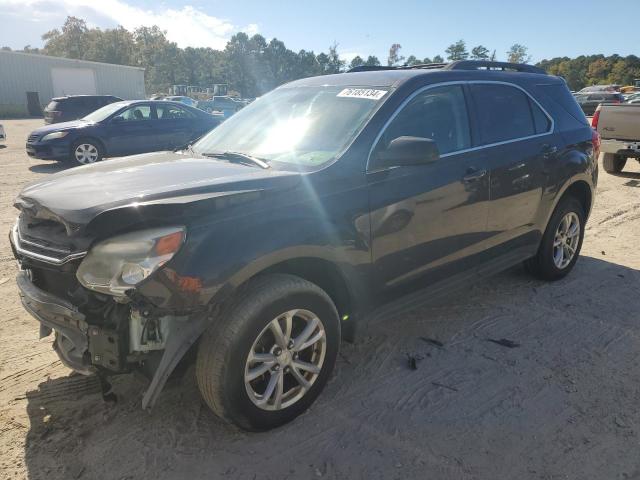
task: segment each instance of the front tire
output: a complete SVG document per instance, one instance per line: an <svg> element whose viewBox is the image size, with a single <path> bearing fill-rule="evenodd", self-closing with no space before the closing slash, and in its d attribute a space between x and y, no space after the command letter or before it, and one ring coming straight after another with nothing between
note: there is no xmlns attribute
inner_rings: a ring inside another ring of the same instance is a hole
<svg viewBox="0 0 640 480"><path fill-rule="evenodd" d="M197 381L204 400L217 416L246 430L261 431L277 427L291 421L306 410L315 401L331 375L340 346L340 324L336 307L326 293L313 283L291 275L271 274L256 278L240 289L229 306L223 310L220 320L210 327L200 341L196 366Z"/></svg>
<svg viewBox="0 0 640 480"><path fill-rule="evenodd" d="M560 201L550 219L536 255L525 262L525 267L532 275L543 280L552 281L565 277L573 268L578 258L584 237L585 213L582 205L575 197L566 197Z"/></svg>
<svg viewBox="0 0 640 480"><path fill-rule="evenodd" d="M89 138L85 138L77 141L72 145L70 155L70 160L80 165L86 165L98 162L98 161L102 160L104 152L103 152L101 144L95 140Z"/></svg>
<svg viewBox="0 0 640 480"><path fill-rule="evenodd" d="M603 167L606 172L614 174L622 171L626 163L627 158L620 155L616 155L611 153L603 153Z"/></svg>

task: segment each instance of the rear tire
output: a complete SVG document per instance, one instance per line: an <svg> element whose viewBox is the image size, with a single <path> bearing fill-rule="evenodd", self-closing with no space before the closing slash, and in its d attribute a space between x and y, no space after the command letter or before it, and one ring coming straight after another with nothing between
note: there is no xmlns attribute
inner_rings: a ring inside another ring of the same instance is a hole
<svg viewBox="0 0 640 480"><path fill-rule="evenodd" d="M611 153L603 153L603 166L604 170L608 173L620 173L623 169L626 163L627 158L620 155L616 155Z"/></svg>
<svg viewBox="0 0 640 480"><path fill-rule="evenodd" d="M81 138L72 145L70 153L70 161L79 165L86 165L98 162L98 161L102 160L104 153L102 146L99 142L91 138Z"/></svg>
<svg viewBox="0 0 640 480"><path fill-rule="evenodd" d="M525 267L531 274L540 279L550 281L558 280L566 276L572 269L578 259L584 236L585 219L584 206L574 197L567 197L562 199L551 216L536 255L525 262ZM574 227L578 228L574 234Z"/></svg>
<svg viewBox="0 0 640 480"><path fill-rule="evenodd" d="M204 400L217 416L246 430L255 431L269 430L289 422L308 409L320 393L331 375L340 346L340 323L336 307L326 293L314 284L295 276L271 273L252 280L242 287L222 313L219 321L212 325L200 340L196 368L197 381ZM283 334L278 341L277 331Z"/></svg>

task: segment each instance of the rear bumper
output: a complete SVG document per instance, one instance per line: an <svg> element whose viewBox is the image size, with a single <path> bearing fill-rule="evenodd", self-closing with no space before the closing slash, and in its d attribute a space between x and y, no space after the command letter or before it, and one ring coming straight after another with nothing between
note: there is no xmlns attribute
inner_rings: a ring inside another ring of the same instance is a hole
<svg viewBox="0 0 640 480"><path fill-rule="evenodd" d="M41 324L40 331L41 338L49 335L53 329L57 333L54 347L61 361L68 367L82 374L90 374L96 370L90 363L88 333L89 327L85 320L85 316L73 305L67 301L42 290L33 284L26 271L20 271L16 279L22 303L25 309Z"/></svg>
<svg viewBox="0 0 640 480"><path fill-rule="evenodd" d="M623 155L630 157L640 158L640 141L632 141L609 139L602 139L600 150L603 153L607 153L619 155Z"/></svg>

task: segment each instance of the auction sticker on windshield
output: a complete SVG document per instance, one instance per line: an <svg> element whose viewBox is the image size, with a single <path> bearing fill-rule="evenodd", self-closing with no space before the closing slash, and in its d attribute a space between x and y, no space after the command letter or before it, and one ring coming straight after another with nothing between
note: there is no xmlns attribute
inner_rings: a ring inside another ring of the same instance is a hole
<svg viewBox="0 0 640 480"><path fill-rule="evenodd" d="M347 88L339 92L337 96L339 97L360 98L364 98L374 100L378 100L382 98L387 92L386 90L368 89L358 88Z"/></svg>

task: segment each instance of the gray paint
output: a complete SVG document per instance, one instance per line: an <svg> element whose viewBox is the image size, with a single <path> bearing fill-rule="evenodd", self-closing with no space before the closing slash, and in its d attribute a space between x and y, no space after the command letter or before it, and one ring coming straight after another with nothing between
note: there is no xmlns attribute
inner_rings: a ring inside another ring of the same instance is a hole
<svg viewBox="0 0 640 480"><path fill-rule="evenodd" d="M44 107L54 95L51 68L80 68L93 70L96 82L96 94L110 94L128 100L145 98L144 75L144 68L86 61L0 50L0 118L28 116L26 91L38 92L40 103Z"/></svg>

